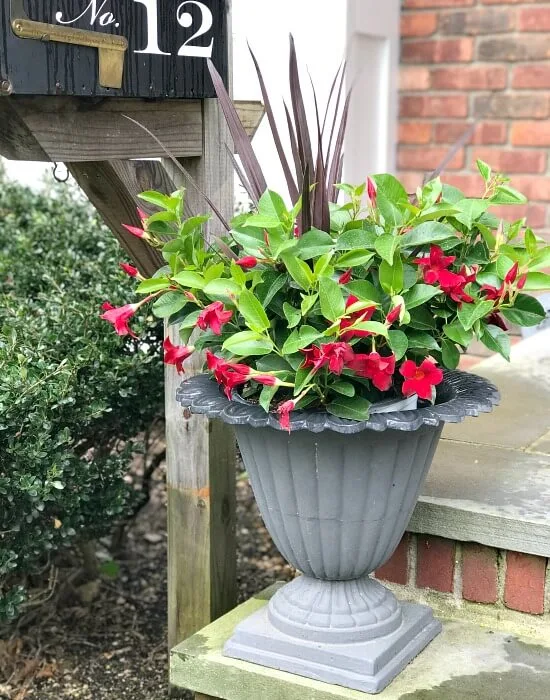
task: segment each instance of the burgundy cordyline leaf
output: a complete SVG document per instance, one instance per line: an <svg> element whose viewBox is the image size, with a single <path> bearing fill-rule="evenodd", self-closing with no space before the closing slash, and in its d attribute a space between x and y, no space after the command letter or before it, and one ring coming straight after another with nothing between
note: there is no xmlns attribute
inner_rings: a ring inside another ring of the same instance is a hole
<svg viewBox="0 0 550 700"><path fill-rule="evenodd" d="M259 199L266 190L267 186L261 167L251 145L250 140L241 122L231 99L226 89L222 79L211 60L207 59L208 66L215 90L226 119L227 124L234 142L236 153L240 156L242 164L256 198Z"/></svg>
<svg viewBox="0 0 550 700"><path fill-rule="evenodd" d="M293 35L290 35L290 52L289 69L290 91L300 157L304 171L306 163L310 169L311 174L314 169L313 158L309 131L302 93L298 70L297 59Z"/></svg>
<svg viewBox="0 0 550 700"><path fill-rule="evenodd" d="M285 112L287 121L292 152L295 164L299 188L303 189L303 172L304 172L300 158L298 146L295 132L288 106L284 103Z"/></svg>
<svg viewBox="0 0 550 700"><path fill-rule="evenodd" d="M290 196L293 204L296 204L299 198L299 191L295 180L292 174L282 143L277 126L269 97L259 64L249 44L249 50L256 69L264 103L268 120L274 141L286 180Z"/></svg>
<svg viewBox="0 0 550 700"><path fill-rule="evenodd" d="M302 204L302 211L301 211L299 227L302 234L310 230L312 225L311 214L311 199L310 176L309 165L306 165L303 177Z"/></svg>
<svg viewBox="0 0 550 700"><path fill-rule="evenodd" d="M343 149L351 98L351 90L347 95L342 113L339 131L334 148L327 184L329 191L329 198L333 202L337 195L337 191L335 186L338 182L338 175Z"/></svg>
<svg viewBox="0 0 550 700"><path fill-rule="evenodd" d="M232 162L234 168L245 190L249 196L254 205L258 206L258 200L251 185L242 168L235 157L232 151L226 143L226 148L229 156Z"/></svg>
<svg viewBox="0 0 550 700"><path fill-rule="evenodd" d="M328 231L330 226L330 216L323 156L323 148L322 135L316 91L310 76L310 80L313 93L317 126L318 146L317 159L315 177L315 189L313 195L312 220L315 226L322 230Z"/></svg>
<svg viewBox="0 0 550 700"><path fill-rule="evenodd" d="M338 68L330 88L329 94L325 111L321 132L324 135L325 130L331 103L332 103L332 99L337 82L340 75L340 71L343 69L345 74L346 61L343 61Z"/></svg>
<svg viewBox="0 0 550 700"><path fill-rule="evenodd" d="M345 78L345 69L346 65L344 62L338 85L338 90L334 110L326 156L325 169L328 170L329 166L329 159L333 143L334 136L336 129L338 115L340 111L340 107ZM330 109L330 100L327 104L327 116ZM337 85L338 73L335 78L334 85ZM331 91L331 98L332 96L332 89Z"/></svg>

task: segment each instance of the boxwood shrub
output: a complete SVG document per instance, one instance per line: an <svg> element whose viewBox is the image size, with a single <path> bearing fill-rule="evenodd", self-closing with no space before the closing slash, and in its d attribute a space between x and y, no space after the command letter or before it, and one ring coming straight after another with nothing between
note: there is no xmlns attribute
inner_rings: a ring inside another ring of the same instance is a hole
<svg viewBox="0 0 550 700"><path fill-rule="evenodd" d="M130 510L135 493L124 481L132 441L163 409L163 370L160 349L162 328L141 318L146 342L119 338L99 316L101 303L106 300L122 305L133 284L116 268L123 255L111 233L101 224L92 207L75 191L64 185L39 194L0 176L0 619L14 618L24 598L25 580L51 559L56 551L74 541L86 541L105 533Z"/></svg>

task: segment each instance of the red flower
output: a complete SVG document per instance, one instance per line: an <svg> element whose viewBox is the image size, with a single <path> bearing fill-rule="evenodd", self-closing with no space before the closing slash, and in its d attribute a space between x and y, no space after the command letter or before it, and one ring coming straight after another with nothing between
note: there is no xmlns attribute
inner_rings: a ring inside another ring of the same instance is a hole
<svg viewBox="0 0 550 700"><path fill-rule="evenodd" d="M139 207L137 207L137 212L142 224L146 223L149 217L149 215Z"/></svg>
<svg viewBox="0 0 550 700"><path fill-rule="evenodd" d="M268 374L259 374L253 373L250 378L254 381L263 385L270 386L277 386L281 384L280 380L276 377L272 375Z"/></svg>
<svg viewBox="0 0 550 700"><path fill-rule="evenodd" d="M343 319L340 323L340 337L344 342L348 342L355 337L367 337L373 335L372 332L354 329L344 332L342 332L359 322L366 322L370 321L376 309L374 306L351 313L348 317ZM359 301L357 297L350 295L346 303L346 309L347 309Z"/></svg>
<svg viewBox="0 0 550 700"><path fill-rule="evenodd" d="M217 301L204 308L199 315L197 321L197 326L204 331L208 329L211 329L215 335L221 335L222 326L232 318L233 312L229 310L225 310L222 302Z"/></svg>
<svg viewBox="0 0 550 700"><path fill-rule="evenodd" d="M322 367L328 365L330 371L336 374L341 374L345 366L352 361L355 356L353 350L349 344L342 342L322 344L319 348L317 345L301 351L306 357L304 362L302 368L312 367L316 371Z"/></svg>
<svg viewBox="0 0 550 700"><path fill-rule="evenodd" d="M409 396L415 394L424 399L431 400L432 396L432 387L441 383L443 379L443 373L441 369L437 367L435 363L426 358L418 367L413 360L406 360L400 368L400 373L405 379L402 388L404 396Z"/></svg>
<svg viewBox="0 0 550 700"><path fill-rule="evenodd" d="M472 280L472 275L465 276L462 274L458 274L445 270L441 270L439 274L439 283L442 291L453 300L459 304L463 302L470 303L475 302L474 298L467 294L464 290L465 285ZM473 277L475 280L475 275Z"/></svg>
<svg viewBox="0 0 550 700"><path fill-rule="evenodd" d="M127 274L131 277L134 278L138 277L139 273L138 269L135 267L129 264L125 263L119 263L120 268Z"/></svg>
<svg viewBox="0 0 550 700"><path fill-rule="evenodd" d="M194 348L183 345L178 346L174 345L168 337L164 341L163 345L164 351L164 363L170 365L175 365L179 374L184 372L183 363L186 359L192 355Z"/></svg>
<svg viewBox="0 0 550 700"><path fill-rule="evenodd" d="M497 312L493 312L484 319L487 324L494 325L500 328L502 330L507 332L508 328L504 320L501 315Z"/></svg>
<svg viewBox="0 0 550 700"><path fill-rule="evenodd" d="M251 373L251 368L243 364L229 362L214 355L211 351L207 350L206 355L208 369L212 371L217 382L224 387L226 396L231 400L233 389L237 386L245 383L250 379Z"/></svg>
<svg viewBox="0 0 550 700"><path fill-rule="evenodd" d="M352 268L350 268L340 276L338 280L338 283L343 285L347 284L351 281L352 273Z"/></svg>
<svg viewBox="0 0 550 700"><path fill-rule="evenodd" d="M394 324L400 317L402 306L402 304L398 304L389 312L386 318L386 322L389 327Z"/></svg>
<svg viewBox="0 0 550 700"><path fill-rule="evenodd" d="M123 224L121 225L131 234L139 238L144 239L148 239L149 237L148 233L143 229L131 225Z"/></svg>
<svg viewBox="0 0 550 700"><path fill-rule="evenodd" d="M317 370L323 366L323 361L321 358L321 350L319 346L313 345L309 348L305 348L300 351L306 356L304 362L300 367L303 368L311 367Z"/></svg>
<svg viewBox="0 0 550 700"><path fill-rule="evenodd" d="M131 319L139 308L145 301L138 304L129 304L116 308L112 306L109 302L105 302L102 306L102 310L106 312L101 315L102 319L107 321L113 325L117 334L122 336L129 335L135 338L139 337L130 329L128 324L130 319Z"/></svg>
<svg viewBox="0 0 550 700"><path fill-rule="evenodd" d="M524 287L527 281L527 274L523 274L519 279L517 282L517 286L516 284L518 290L522 290Z"/></svg>
<svg viewBox="0 0 550 700"><path fill-rule="evenodd" d="M412 262L423 268L423 280L428 284L434 284L440 280L440 273L445 270L456 260L456 256L445 256L443 251L438 245L431 245L429 257L415 258Z"/></svg>
<svg viewBox="0 0 550 700"><path fill-rule="evenodd" d="M281 427L286 430L290 433L290 413L295 410L296 405L296 401L293 400L289 400L280 405L277 410Z"/></svg>
<svg viewBox="0 0 550 700"><path fill-rule="evenodd" d="M346 366L360 376L370 379L375 387L382 391L386 391L390 388L395 370L395 366L396 360L393 354L387 357L382 357L376 351L369 354L359 354Z"/></svg>
<svg viewBox="0 0 550 700"><path fill-rule="evenodd" d="M377 197L377 192L376 185L370 177L367 177L367 195L370 203L373 208L376 207Z"/></svg>
<svg viewBox="0 0 550 700"><path fill-rule="evenodd" d="M482 285L480 292L485 293L486 299L496 301L500 300L505 294L505 287L504 282L499 289L491 285Z"/></svg>
<svg viewBox="0 0 550 700"><path fill-rule="evenodd" d="M235 264L239 266L243 269L253 269L258 263L258 259L253 256L246 256L236 261L235 260Z"/></svg>
<svg viewBox="0 0 550 700"><path fill-rule="evenodd" d="M294 237L300 237L300 229L298 225L295 225L294 228Z"/></svg>
<svg viewBox="0 0 550 700"><path fill-rule="evenodd" d="M506 275L504 280L505 284L512 284L516 281L519 269L519 264L517 261L510 269Z"/></svg>

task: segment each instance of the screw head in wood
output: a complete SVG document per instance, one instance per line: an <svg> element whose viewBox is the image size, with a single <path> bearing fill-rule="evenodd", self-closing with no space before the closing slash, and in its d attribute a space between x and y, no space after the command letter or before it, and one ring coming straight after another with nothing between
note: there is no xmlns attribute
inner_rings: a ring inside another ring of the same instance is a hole
<svg viewBox="0 0 550 700"><path fill-rule="evenodd" d="M0 82L0 95L8 96L9 95L13 92L13 87L11 81L8 79L2 79Z"/></svg>

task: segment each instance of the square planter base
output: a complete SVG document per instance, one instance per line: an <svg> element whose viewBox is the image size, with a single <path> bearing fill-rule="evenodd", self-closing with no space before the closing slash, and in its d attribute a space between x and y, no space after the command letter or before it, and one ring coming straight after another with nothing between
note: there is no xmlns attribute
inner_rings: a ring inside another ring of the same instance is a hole
<svg viewBox="0 0 550 700"><path fill-rule="evenodd" d="M377 693L383 690L426 646L442 629L441 623L433 617L431 609L423 605L403 603L403 621L399 629L387 636L370 641L352 644L324 644L297 639L279 631L269 622L267 605L237 625L233 635L224 646L224 655L318 680L370 693Z"/></svg>

